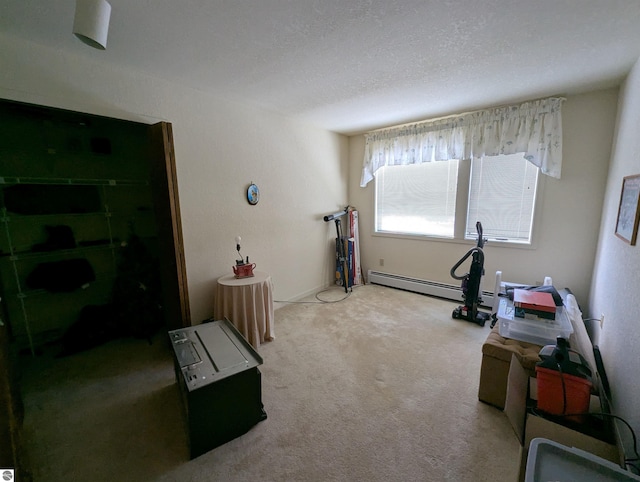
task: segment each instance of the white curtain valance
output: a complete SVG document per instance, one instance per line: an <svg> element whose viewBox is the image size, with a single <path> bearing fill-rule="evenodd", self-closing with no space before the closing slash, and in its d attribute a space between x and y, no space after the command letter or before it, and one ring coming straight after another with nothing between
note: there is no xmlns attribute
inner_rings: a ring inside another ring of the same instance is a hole
<svg viewBox="0 0 640 482"><path fill-rule="evenodd" d="M372 132L365 135L366 142L361 184L364 188L374 177L375 172L383 166L412 164L453 159L467 160L480 157L523 152L525 158L540 168L542 173L559 179L561 174L562 148L562 134L561 105L565 98L550 98L524 103L519 105L494 108Z"/></svg>

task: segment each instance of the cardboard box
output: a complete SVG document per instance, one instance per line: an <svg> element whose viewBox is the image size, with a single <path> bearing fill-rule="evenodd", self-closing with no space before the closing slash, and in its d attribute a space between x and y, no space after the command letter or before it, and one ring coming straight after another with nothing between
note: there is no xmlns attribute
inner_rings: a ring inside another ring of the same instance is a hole
<svg viewBox="0 0 640 482"><path fill-rule="evenodd" d="M522 446L520 474L522 478L531 439L539 437L548 439L570 447L574 447L593 454L618 464L620 463L620 453L614 441L611 425L608 421L604 423L599 418L589 417L585 423L580 425L576 424L567 425L560 423L561 417L550 418L534 411L535 405L536 387L535 378L531 378L521 365L516 357L512 356L507 384L507 392L504 411L512 426L516 435ZM598 402L596 396L593 401Z"/></svg>

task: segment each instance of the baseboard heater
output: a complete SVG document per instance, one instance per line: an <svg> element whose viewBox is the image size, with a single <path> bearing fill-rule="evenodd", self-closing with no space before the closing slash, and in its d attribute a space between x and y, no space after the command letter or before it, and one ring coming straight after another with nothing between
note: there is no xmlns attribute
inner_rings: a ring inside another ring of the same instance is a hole
<svg viewBox="0 0 640 482"><path fill-rule="evenodd" d="M462 290L460 286L415 278L369 270L368 273L368 282L374 284L395 288L463 303L464 301ZM484 307L491 308L493 304L493 292L485 291L481 291L482 305Z"/></svg>

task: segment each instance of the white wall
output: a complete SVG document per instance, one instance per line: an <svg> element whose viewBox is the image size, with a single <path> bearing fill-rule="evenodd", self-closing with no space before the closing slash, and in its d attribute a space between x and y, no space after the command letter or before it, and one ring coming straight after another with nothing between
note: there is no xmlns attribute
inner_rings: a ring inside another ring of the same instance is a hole
<svg viewBox="0 0 640 482"><path fill-rule="evenodd" d="M614 412L632 424L637 435L640 436L640 379L640 317L638 313L638 295L640 288L640 239L635 246L628 245L614 235L623 176L640 174L640 59L635 65L621 89L616 134L608 177L600 230L600 235L589 303L589 316L597 318L605 314L603 328L599 335L599 344L603 352L604 364L612 386ZM623 428L623 433L629 442L628 433Z"/></svg>
<svg viewBox="0 0 640 482"><path fill-rule="evenodd" d="M276 114L208 95L138 73L112 67L100 62L100 51L93 62L0 34L0 98L15 100L152 124L163 119L173 124L178 181L192 319L196 323L212 315L215 279L230 272L236 256L234 237L242 235L242 254L257 263L257 269L271 272L277 301L295 299L324 287L334 279L332 247L334 240L333 226L322 221L322 216L346 206L348 138ZM261 189L261 202L251 207L245 199L246 186L253 180Z"/></svg>
<svg viewBox="0 0 640 482"><path fill-rule="evenodd" d="M525 283L540 283L547 275L552 277L556 287L569 287L580 303L587 302L596 247L617 106L617 88L568 97L563 107L563 164L561 181L541 175L541 197L536 219L533 248L505 248L489 242L485 247L485 273L482 289L493 291L496 270L503 270L503 279ZM364 136L350 138L349 202L360 211L360 223L362 262L364 268L457 285L459 282L450 277L450 269L474 243L393 238L373 235L374 182L364 188L359 188L364 150ZM463 272L469 265L462 265L457 272ZM384 266L379 265L379 258L384 258Z"/></svg>

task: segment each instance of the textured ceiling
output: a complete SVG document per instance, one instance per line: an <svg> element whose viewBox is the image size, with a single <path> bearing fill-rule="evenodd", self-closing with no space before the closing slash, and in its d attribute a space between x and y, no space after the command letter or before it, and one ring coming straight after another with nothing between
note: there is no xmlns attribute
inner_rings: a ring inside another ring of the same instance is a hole
<svg viewBox="0 0 640 482"><path fill-rule="evenodd" d="M112 11L107 51L90 49L71 35L75 0L1 0L0 5L0 32L142 72L158 77L304 119L330 130L350 134L380 127L550 95L563 95L617 85L640 55L640 0L217 0L110 0Z"/></svg>

